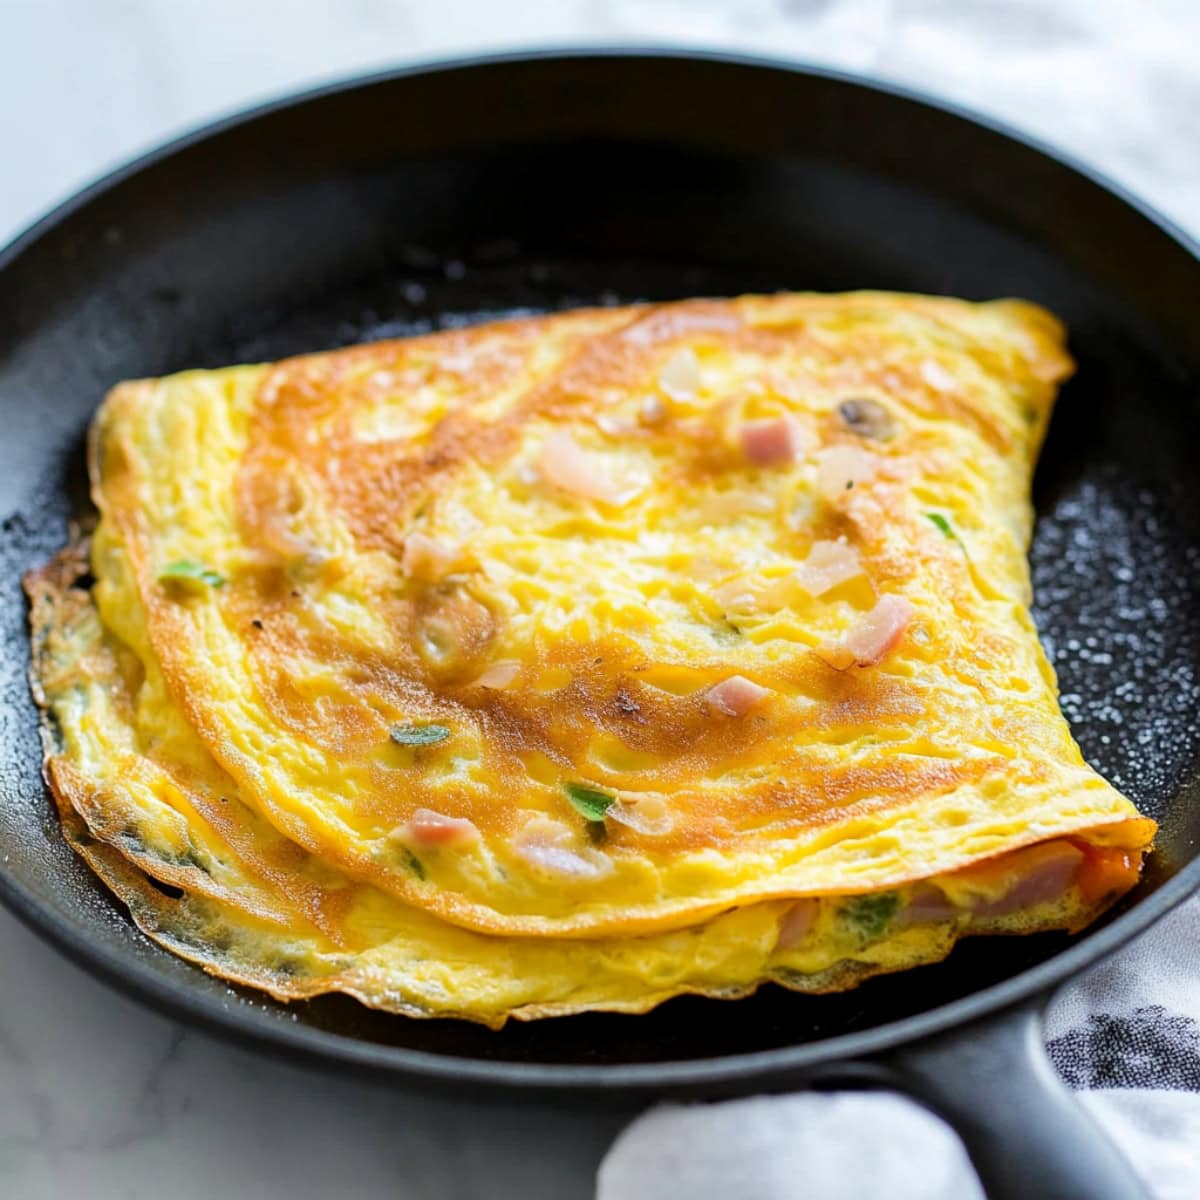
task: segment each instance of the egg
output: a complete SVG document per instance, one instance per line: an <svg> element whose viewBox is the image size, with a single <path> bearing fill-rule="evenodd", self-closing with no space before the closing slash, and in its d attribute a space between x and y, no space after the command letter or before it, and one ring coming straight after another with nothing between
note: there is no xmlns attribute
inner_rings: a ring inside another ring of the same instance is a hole
<svg viewBox="0 0 1200 1200"><path fill-rule="evenodd" d="M486 1022L596 1009L641 1012L680 992L741 996L769 979L809 992L845 988L867 975L937 960L965 934L1081 927L1134 883L1155 827L1085 763L1057 706L1054 679L1029 616L1030 479L1059 383L1072 369L1058 321L1034 305L852 292L572 311L250 366L120 384L103 403L90 438L97 530L30 577L37 694L46 711L47 770L68 837L152 937L215 973L290 999L338 990L390 1011Z"/></svg>

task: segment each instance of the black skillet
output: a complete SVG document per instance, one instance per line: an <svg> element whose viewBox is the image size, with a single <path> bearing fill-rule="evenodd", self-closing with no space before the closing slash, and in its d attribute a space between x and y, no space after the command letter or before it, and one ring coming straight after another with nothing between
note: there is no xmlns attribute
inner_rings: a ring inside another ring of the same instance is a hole
<svg viewBox="0 0 1200 1200"><path fill-rule="evenodd" d="M821 71L720 56L595 51L510 56L403 71L310 93L207 128L122 169L45 218L0 258L0 896L25 921L96 974L172 1015L285 1055L353 1067L422 1087L623 1102L665 1094L702 1096L836 1084L901 1087L949 1118L963 1135L992 1197L1132 1198L1145 1195L1130 1170L1057 1081L1040 1046L1040 1012L1054 987L1142 930L1200 884L1197 677L1200 660L1200 483L1193 463L1200 430L1200 269L1195 246L1142 205L1057 155L989 124L908 94ZM1036 299L1066 317L1081 370L1064 392L1038 479L1039 526L1033 553L1038 618L1059 670L1065 706L1089 759L1163 825L1147 882L1085 937L974 940L941 965L872 981L849 994L810 999L771 988L737 1004L679 998L646 1017L587 1016L486 1031L469 1025L390 1018L335 997L288 1008L229 988L148 943L64 845L41 782L19 575L63 542L68 517L87 510L81 447L86 422L107 387L123 378L265 358L468 321L499 312L755 290L866 287Z"/></svg>

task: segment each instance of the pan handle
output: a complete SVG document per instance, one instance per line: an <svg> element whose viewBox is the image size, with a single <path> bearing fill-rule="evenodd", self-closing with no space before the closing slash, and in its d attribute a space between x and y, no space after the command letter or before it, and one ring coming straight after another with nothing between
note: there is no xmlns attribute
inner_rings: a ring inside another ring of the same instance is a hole
<svg viewBox="0 0 1200 1200"><path fill-rule="evenodd" d="M890 1052L883 1060L897 1086L952 1124L962 1139L990 1200L1148 1200L1148 1191L1110 1139L1103 1133L1055 1073L1043 1047L1042 1016L1048 995Z"/></svg>

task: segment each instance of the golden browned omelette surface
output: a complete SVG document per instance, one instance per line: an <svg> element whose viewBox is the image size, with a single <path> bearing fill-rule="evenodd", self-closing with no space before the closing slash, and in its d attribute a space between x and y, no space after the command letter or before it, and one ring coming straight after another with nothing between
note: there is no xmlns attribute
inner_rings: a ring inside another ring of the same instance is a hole
<svg viewBox="0 0 1200 1200"><path fill-rule="evenodd" d="M153 935L214 971L290 996L338 989L400 1012L463 1014L487 1021L596 1007L641 1010L680 990L739 995L768 977L813 991L943 955L962 932L1081 926L1131 885L1155 827L1084 763L1056 704L1054 681L1028 614L1029 480L1059 382L1071 369L1057 321L1035 306L864 293L759 297L565 313L253 366L120 385L93 426L92 475L101 521L90 546L94 588L81 588L78 549L33 577L36 684L50 713L48 770L73 840ZM145 883L145 872L184 891L174 900Z"/></svg>

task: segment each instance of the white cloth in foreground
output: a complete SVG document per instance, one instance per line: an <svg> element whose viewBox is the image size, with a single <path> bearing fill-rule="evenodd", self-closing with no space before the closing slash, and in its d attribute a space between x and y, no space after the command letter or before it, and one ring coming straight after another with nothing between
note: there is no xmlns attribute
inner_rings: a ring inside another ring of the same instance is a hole
<svg viewBox="0 0 1200 1200"><path fill-rule="evenodd" d="M877 1195L893 1200L982 1200L983 1195L961 1142L941 1121L911 1102L883 1093L799 1094L777 1097L754 1097L710 1105L663 1105L642 1116L622 1134L600 1168L597 1200L655 1200L675 1196L696 1200L854 1200Z"/></svg>
<svg viewBox="0 0 1200 1200"><path fill-rule="evenodd" d="M707 1105L661 1105L638 1118L616 1141L598 1172L597 1200L655 1200L676 1195L698 1200L855 1200L880 1195L892 1200L978 1200L983 1194L960 1141L945 1124L909 1100L889 1094L855 1092L759 1097ZM1048 1049L1053 1062L1144 1178L1157 1200L1196 1200L1200 1195L1200 900L1190 901L1122 952L1065 989L1047 1014Z"/></svg>

